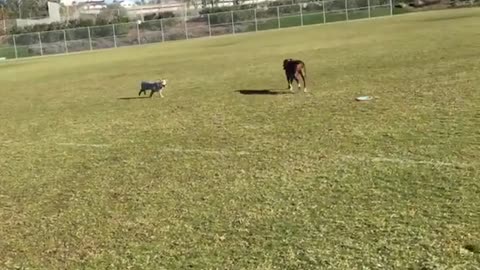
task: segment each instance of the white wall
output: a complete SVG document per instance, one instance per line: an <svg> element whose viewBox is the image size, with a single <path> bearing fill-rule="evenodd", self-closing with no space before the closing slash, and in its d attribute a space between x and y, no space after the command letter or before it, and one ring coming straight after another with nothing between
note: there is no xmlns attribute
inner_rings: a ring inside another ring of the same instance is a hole
<svg viewBox="0 0 480 270"><path fill-rule="evenodd" d="M35 25L44 24L48 24L56 22L61 22L62 18L60 12L60 4L52 2L48 2L48 7L49 17L41 19L16 19L16 25L19 27L31 26Z"/></svg>
<svg viewBox="0 0 480 270"><path fill-rule="evenodd" d="M66 6L70 6L77 5L81 3L86 3L90 1L88 0L60 0L60 3Z"/></svg>

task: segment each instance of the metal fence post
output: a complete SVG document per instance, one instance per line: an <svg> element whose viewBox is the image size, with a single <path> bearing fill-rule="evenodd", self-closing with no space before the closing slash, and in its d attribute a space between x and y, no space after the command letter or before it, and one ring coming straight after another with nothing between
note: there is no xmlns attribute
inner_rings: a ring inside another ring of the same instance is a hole
<svg viewBox="0 0 480 270"><path fill-rule="evenodd" d="M91 34L90 27L87 27L88 32L89 44L90 50L93 50L92 43Z"/></svg>
<svg viewBox="0 0 480 270"><path fill-rule="evenodd" d="M303 9L302 4L299 4L300 10L301 25L302 27L304 24L303 13Z"/></svg>
<svg viewBox="0 0 480 270"><path fill-rule="evenodd" d="M64 38L65 52L68 53L68 48L66 34L66 30L63 30Z"/></svg>
<svg viewBox="0 0 480 270"><path fill-rule="evenodd" d="M371 18L371 7L370 0L367 0L368 10L368 18Z"/></svg>
<svg viewBox="0 0 480 270"><path fill-rule="evenodd" d="M326 13L325 4L325 0L322 0L322 6L323 20L324 25L326 22Z"/></svg>
<svg viewBox="0 0 480 270"><path fill-rule="evenodd" d="M187 22L188 20L187 15L188 17L187 13L188 11L187 7L187 3L184 3L184 12L183 16L184 15L185 31L186 38L187 40L189 39L188 34L188 26Z"/></svg>
<svg viewBox="0 0 480 270"><path fill-rule="evenodd" d="M7 33L6 21L4 18L3 20L3 29L6 36ZM3 11L3 6L2 9Z"/></svg>
<svg viewBox="0 0 480 270"><path fill-rule="evenodd" d="M161 31L162 42L164 42L165 41L164 36L164 32L163 19L160 19Z"/></svg>
<svg viewBox="0 0 480 270"><path fill-rule="evenodd" d="M186 39L188 40L189 39L188 34L187 18L186 16L184 20L185 26L185 31Z"/></svg>
<svg viewBox="0 0 480 270"><path fill-rule="evenodd" d="M15 56L16 59L18 59L18 53L16 43L15 35L13 35L13 41Z"/></svg>
<svg viewBox="0 0 480 270"><path fill-rule="evenodd" d="M235 30L234 19L233 9L231 12L232 29L232 33L235 34Z"/></svg>
<svg viewBox="0 0 480 270"><path fill-rule="evenodd" d="M349 20L348 11L348 0L345 0L345 8L346 20L348 21Z"/></svg>
<svg viewBox="0 0 480 270"><path fill-rule="evenodd" d="M278 28L280 29L281 28L280 17L279 7L277 5L277 14Z"/></svg>
<svg viewBox="0 0 480 270"><path fill-rule="evenodd" d="M390 0L390 16L393 16L393 0Z"/></svg>
<svg viewBox="0 0 480 270"><path fill-rule="evenodd" d="M256 10L257 10L255 7L254 12L255 26L255 31L257 32L258 31L258 27L257 14Z"/></svg>
<svg viewBox="0 0 480 270"><path fill-rule="evenodd" d="M212 34L211 31L211 27L210 18L210 14L207 14L208 24L209 36L210 38Z"/></svg>
<svg viewBox="0 0 480 270"><path fill-rule="evenodd" d="M112 24L113 33L114 45L115 49L117 46L117 44L115 30L115 24Z"/></svg>
<svg viewBox="0 0 480 270"><path fill-rule="evenodd" d="M41 54L43 57L43 47L41 39L41 35L40 32L37 32L38 34L40 49Z"/></svg>
<svg viewBox="0 0 480 270"><path fill-rule="evenodd" d="M137 31L137 41L139 45L141 44L140 33L139 27L139 23L137 21L136 25Z"/></svg>
<svg viewBox="0 0 480 270"><path fill-rule="evenodd" d="M184 15L183 13L184 17L184 20L187 21L188 11L187 3L185 1L184 6L184 10L183 8L184 11Z"/></svg>

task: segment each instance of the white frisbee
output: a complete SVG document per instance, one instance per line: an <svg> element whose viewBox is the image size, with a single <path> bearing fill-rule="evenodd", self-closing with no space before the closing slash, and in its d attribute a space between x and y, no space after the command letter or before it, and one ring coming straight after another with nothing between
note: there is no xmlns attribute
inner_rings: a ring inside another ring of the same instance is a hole
<svg viewBox="0 0 480 270"><path fill-rule="evenodd" d="M370 96L360 96L355 99L358 101L366 101L371 100L374 98Z"/></svg>

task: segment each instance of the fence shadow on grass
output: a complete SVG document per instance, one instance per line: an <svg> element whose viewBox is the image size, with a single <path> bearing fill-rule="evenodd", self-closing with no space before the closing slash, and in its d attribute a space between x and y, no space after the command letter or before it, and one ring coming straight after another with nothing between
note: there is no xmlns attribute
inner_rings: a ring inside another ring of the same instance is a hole
<svg viewBox="0 0 480 270"><path fill-rule="evenodd" d="M288 91L279 91L275 89L243 89L241 90L234 90L234 92L237 92L244 95L276 95L293 94L292 92Z"/></svg>

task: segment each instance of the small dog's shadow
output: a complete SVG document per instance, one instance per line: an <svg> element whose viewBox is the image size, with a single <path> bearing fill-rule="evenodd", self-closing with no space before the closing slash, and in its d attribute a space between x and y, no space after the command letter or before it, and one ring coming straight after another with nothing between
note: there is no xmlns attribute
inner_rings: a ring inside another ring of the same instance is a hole
<svg viewBox="0 0 480 270"><path fill-rule="evenodd" d="M275 89L244 89L240 90L236 90L233 92L239 92L240 94L247 95L277 95L292 94L292 92L288 91L279 91Z"/></svg>
<svg viewBox="0 0 480 270"><path fill-rule="evenodd" d="M117 98L120 100L127 100L140 99L151 98L148 96L140 96L136 97L123 97Z"/></svg>

